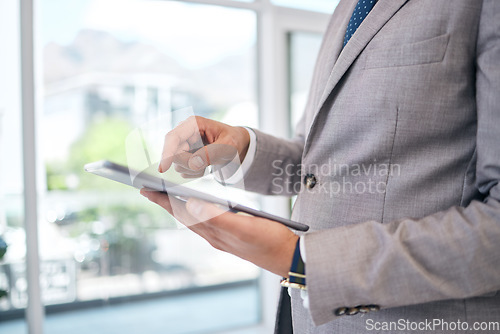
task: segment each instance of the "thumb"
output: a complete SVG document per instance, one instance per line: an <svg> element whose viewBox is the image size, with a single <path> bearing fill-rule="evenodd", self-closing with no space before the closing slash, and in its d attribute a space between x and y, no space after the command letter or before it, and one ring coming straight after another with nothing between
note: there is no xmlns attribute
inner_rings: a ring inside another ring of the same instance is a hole
<svg viewBox="0 0 500 334"><path fill-rule="evenodd" d="M225 144L221 144L216 142L215 143L204 146L192 154L188 162L189 169L196 170L200 170L205 168L210 165L224 165L234 160L238 155L237 149L233 146Z"/></svg>

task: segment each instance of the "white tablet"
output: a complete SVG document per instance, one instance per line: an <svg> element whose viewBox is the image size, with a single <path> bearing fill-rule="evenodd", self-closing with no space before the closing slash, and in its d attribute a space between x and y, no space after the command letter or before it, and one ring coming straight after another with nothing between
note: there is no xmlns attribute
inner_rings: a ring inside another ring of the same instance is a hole
<svg viewBox="0 0 500 334"><path fill-rule="evenodd" d="M140 172L134 171L125 166L120 165L106 160L90 163L84 166L85 171L140 189L147 188L166 193L177 197L183 200L192 197L227 207L233 212L243 212L255 216L273 220L293 229L301 231L307 231L309 226L261 211L244 206L240 204L219 198L207 193L195 190L163 179L144 172Z"/></svg>

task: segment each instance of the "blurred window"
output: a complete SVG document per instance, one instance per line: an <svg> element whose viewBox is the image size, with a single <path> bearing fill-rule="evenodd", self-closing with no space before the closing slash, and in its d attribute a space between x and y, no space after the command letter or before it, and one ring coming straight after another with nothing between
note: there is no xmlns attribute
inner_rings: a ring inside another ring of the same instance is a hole
<svg viewBox="0 0 500 334"><path fill-rule="evenodd" d="M42 1L42 20L44 84L44 114L41 128L47 184L42 211L46 219L45 235L41 234L41 256L48 261L75 263L77 267L66 269L75 273L76 280L72 280L74 295L67 294L68 300L46 300L47 303L99 299L199 286L214 285L255 278L259 273L253 265L213 249L204 241L188 230L181 229L165 211L141 198L136 190L84 173L81 167L88 162L104 159L126 164L125 140L130 131L146 122L165 117L171 120L170 128L183 119L185 115L176 116L175 110L192 106L195 114L224 121L228 118L246 124L257 125L257 112L255 92L255 14L251 11L204 5L183 4L178 2L93 0L79 1L76 7L71 1ZM61 30L61 20L68 25Z"/></svg>
<svg viewBox="0 0 500 334"><path fill-rule="evenodd" d="M321 12L331 14L339 2L341 0L271 0L271 2L277 5L287 7L306 10L313 11Z"/></svg>
<svg viewBox="0 0 500 334"><path fill-rule="evenodd" d="M264 296L261 291L279 291L278 278L264 275L252 264L214 249L204 240L180 225L163 210L140 196L136 190L83 172L83 165L88 162L105 159L127 164L126 139L133 130L159 119L166 122L165 132L187 116L186 107L191 107L195 114L237 125L273 127L276 120L271 111L294 124L303 111L321 35L322 23L311 26L311 20L326 22L327 15L307 11L332 12L338 1L270 1L275 7L264 1L242 0L227 1L207 0L202 4L186 1L126 0L38 0L36 4L35 30L37 50L37 141L38 209L38 227L41 297L46 308L45 329L50 334L67 333L69 327L74 334L109 328L125 334L138 331L180 333L228 332L233 328L258 326L255 333L272 330L275 307L273 296ZM0 333L18 334L26 332L24 321L7 321L23 317L27 303L26 254L23 203L19 50L19 0L0 2L0 41L8 52L0 54L0 234L9 244L7 256L0 264L0 291L4 285L10 290L8 298L0 299ZM289 59L289 91L283 86L279 94L259 98L273 103L260 104L257 94L260 85L282 86L281 80L264 71L273 61L271 55ZM259 208L259 196L232 189L232 199ZM277 36L279 48L271 43L257 43L257 32L262 29L260 37ZM275 17L275 26L256 18L266 10ZM289 11L279 6L298 8L304 11ZM73 312L52 314L62 309ZM291 109L285 109L287 98ZM105 313L99 306L108 306Z"/></svg>
<svg viewBox="0 0 500 334"><path fill-rule="evenodd" d="M247 282L254 294L236 322L227 322L224 315L239 311L229 299L212 319L212 327L247 325L259 320L258 289L255 282L260 271L250 263L214 249L205 241L187 229L181 228L164 210L142 198L137 190L85 173L82 168L85 163L105 159L127 164L125 142L128 134L135 128L159 118L170 119L170 128L187 116L173 111L191 106L196 115L257 127L258 115L255 89L256 65L256 16L253 11L215 6L162 1L84 0L40 0L41 13L38 27L42 56L43 82L39 90L43 93L42 112L38 122L42 175L39 201L40 223L39 231L42 299L45 305L71 304L99 300L110 301L119 298L181 290L195 290L200 287L221 286L237 282ZM19 216L20 183L11 178L4 194L8 208L9 225L23 225ZM183 310L192 321L174 327L164 327L171 332L191 331L198 327L196 319L204 318L206 306L186 305ZM21 177L20 161L2 161L2 168L15 171L14 177ZM2 145L2 156L19 157L20 148L13 145ZM2 126L9 131L3 137L19 145L19 133L14 126ZM14 309L26 307L26 290L18 292L19 302L5 307ZM12 121L19 109L11 108L3 121ZM240 195L243 200L257 205L255 196ZM4 210L0 208L0 221L5 227ZM99 318L102 323L93 326L106 326L106 318ZM17 261L22 261L24 254L19 254Z"/></svg>
<svg viewBox="0 0 500 334"><path fill-rule="evenodd" d="M24 217L22 152L22 144L20 92L19 15L12 15L12 13L19 13L17 1L1 1L0 6L0 39L3 50L9 50L9 52L0 52L0 115L0 238L4 240L8 246L6 254L0 262L0 290L8 290L8 295L0 299L0 320L2 317L2 313L13 308L24 307L27 298L26 291L27 287L26 274L26 255ZM19 325L23 331L25 326L24 322Z"/></svg>

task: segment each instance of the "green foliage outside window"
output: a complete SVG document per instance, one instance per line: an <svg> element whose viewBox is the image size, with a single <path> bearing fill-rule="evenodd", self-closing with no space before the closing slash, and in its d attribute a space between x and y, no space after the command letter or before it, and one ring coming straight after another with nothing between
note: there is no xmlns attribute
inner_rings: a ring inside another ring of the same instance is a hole
<svg viewBox="0 0 500 334"><path fill-rule="evenodd" d="M78 140L73 143L66 161L50 161L46 163L47 177L47 184L48 190L70 190L81 189L101 189L113 190L120 189L119 184L103 182L98 178L83 171L83 166L87 163L105 159L126 165L125 142L126 138L132 129L132 126L124 119L112 117L95 120L91 124ZM68 181L72 179L76 179L77 183L73 185Z"/></svg>

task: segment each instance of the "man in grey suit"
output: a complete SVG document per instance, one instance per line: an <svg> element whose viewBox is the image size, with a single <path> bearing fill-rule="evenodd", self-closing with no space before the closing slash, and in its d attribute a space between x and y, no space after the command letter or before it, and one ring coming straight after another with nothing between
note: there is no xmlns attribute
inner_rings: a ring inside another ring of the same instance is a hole
<svg viewBox="0 0 500 334"><path fill-rule="evenodd" d="M191 199L185 208L159 193L142 191L143 195L170 211L177 205L178 217L217 248L232 253L287 278L298 248L305 266L307 294L290 287L294 333L314 333L409 332L417 329L424 332L500 331L500 249L500 0L379 0L344 46L346 30L355 7L361 4L356 0L342 0L333 14L318 57L306 110L293 140L281 139L253 130L228 126L214 121L198 118L184 123L167 135L160 171L165 171L173 163L187 177L197 177L209 163L217 163L221 155L212 144L225 144L237 149L243 164L250 159L250 166L244 170L246 189L266 194L298 195L291 219L310 225L311 231L299 237L283 226L263 219L224 213L214 206ZM196 127L210 145L177 160L171 157L186 148Z"/></svg>

